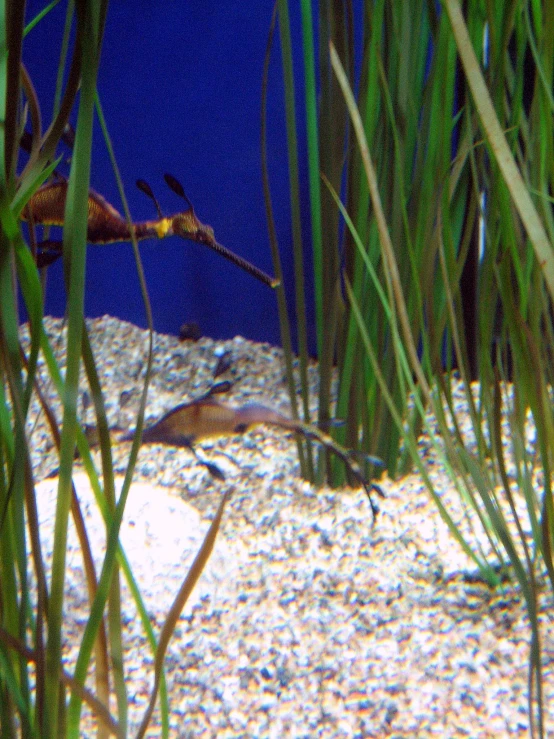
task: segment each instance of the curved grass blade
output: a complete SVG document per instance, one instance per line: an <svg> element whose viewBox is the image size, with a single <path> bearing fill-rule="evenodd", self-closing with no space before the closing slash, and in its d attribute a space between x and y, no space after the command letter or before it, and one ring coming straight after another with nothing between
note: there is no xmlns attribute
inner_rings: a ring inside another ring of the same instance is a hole
<svg viewBox="0 0 554 739"><path fill-rule="evenodd" d="M262 84L261 107L261 141L262 179L265 205L273 267L276 277L279 281L276 291L281 339L284 355L287 382L292 414L294 418L298 418L298 405L295 379L293 365L293 353L290 326L282 268L272 207L267 158L267 95L269 62L276 21L277 5L277 0L274 9L265 54ZM301 440L297 439L298 454L302 476L307 479L313 479L313 462L310 447L305 448ZM305 419L309 420L309 402L306 364L307 360L306 354L300 351L300 382Z"/></svg>
<svg viewBox="0 0 554 739"><path fill-rule="evenodd" d="M78 394L84 301L88 201L94 105L97 71L99 62L100 36L102 15L100 2L82 4L78 20L78 35L82 40L82 74L75 148L72 160L66 201L64 243L68 281L68 318L63 423L61 441L59 480L54 533L51 592L48 617L49 628L46 657L45 710L42 734L46 737L57 737L61 710L62 718L66 707L61 703L58 677L61 663L61 646L67 537L67 526L71 497L71 478L77 429L76 404Z"/></svg>
<svg viewBox="0 0 554 739"><path fill-rule="evenodd" d="M162 628L158 642L154 666L154 685L151 694L151 698L136 736L136 739L144 739L156 702L158 689L162 672L165 655L170 640L182 611L212 552L226 502L232 493L232 488L223 494L215 516L207 532L201 547L194 560L172 605Z"/></svg>
<svg viewBox="0 0 554 739"><path fill-rule="evenodd" d="M495 111L475 54L459 4L457 0L443 0L452 28L468 84L486 136L493 154L502 173L504 181L510 192L515 206L522 220L544 275L552 300L554 300L554 250L541 221L508 145Z"/></svg>

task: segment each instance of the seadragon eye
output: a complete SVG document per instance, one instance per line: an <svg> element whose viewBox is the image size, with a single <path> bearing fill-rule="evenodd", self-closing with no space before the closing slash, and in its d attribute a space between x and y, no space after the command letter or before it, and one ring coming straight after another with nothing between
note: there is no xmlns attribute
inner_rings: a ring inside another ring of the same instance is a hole
<svg viewBox="0 0 554 739"><path fill-rule="evenodd" d="M204 244L211 245L215 244L215 236L213 228L209 226L204 226L198 230L196 236L198 241Z"/></svg>

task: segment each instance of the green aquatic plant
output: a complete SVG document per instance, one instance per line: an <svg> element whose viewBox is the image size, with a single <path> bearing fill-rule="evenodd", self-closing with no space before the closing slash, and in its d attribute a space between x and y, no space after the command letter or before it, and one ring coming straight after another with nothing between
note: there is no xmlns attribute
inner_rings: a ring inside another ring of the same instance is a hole
<svg viewBox="0 0 554 739"><path fill-rule="evenodd" d="M305 112L319 374L319 422L333 416L346 419L346 428L334 431L338 439L383 458L392 476L416 465L453 536L479 567L486 581L498 585L498 564L516 580L524 598L530 621L529 721L532 735L545 736L539 620L541 583L553 589L552 539L554 519L551 485L554 422L552 417L554 232L551 199L554 171L553 80L554 8L547 2L467 2L462 15L459 1L397 3L365 1L361 14L351 4L301 3ZM293 58L286 0L277 2L285 84L292 202L298 196L298 128L295 107ZM423 429L459 493L465 520L476 534L473 546L465 539L428 474L418 440ZM339 483L342 473L321 456L318 476ZM295 260L303 260L300 220L293 229ZM452 388L458 382L470 423L469 432ZM308 393L303 373L292 376L291 388L297 380ZM286 304L282 313L283 334L289 330ZM311 9L316 7L318 35L316 43ZM331 390L335 371L338 377L337 401ZM307 343L299 339L298 352L307 356ZM300 207L292 205L293 218L299 218Z"/></svg>
<svg viewBox="0 0 554 739"><path fill-rule="evenodd" d="M131 447L121 494L116 498L110 438L102 390L84 318L85 271L93 118L98 118L119 185L127 225L131 221L95 84L108 2L97 0L81 0L68 4L60 57L53 120L44 134L41 127L41 113L31 80L20 60L24 39L57 2L53 2L25 28L23 3L8 0L0 9L0 278L0 732L3 737L79 737L83 701L97 720L97 737L126 736L128 700L124 676L125 658L122 642L120 572L127 581L155 661L155 683L151 706L160 694L161 734L169 737L169 709L163 669L163 658L177 618L211 552L226 497L222 498L220 509L190 570L184 573L183 585L168 616L158 642L118 536L139 447L152 361L152 316L134 231L129 225L151 338L145 359L146 375L136 421L137 435ZM69 178L64 188L63 250L67 295L67 337L65 347L65 373L61 372L43 325L43 294L35 257L37 245L33 223L29 229L30 249L23 238L20 221L23 211L57 167L56 151L73 107L77 106L77 121ZM49 573L42 553L29 440L31 397L34 392L43 408L60 459L52 560ZM75 666L70 673L63 663L62 637L68 517L73 516L82 551L88 587L89 611ZM86 528L71 478L76 447L86 471L106 528L107 545L100 575L96 574ZM94 466L86 436L77 419L80 367L84 367L95 412L101 463L101 477ZM38 353L43 353L49 379L59 396L63 415L61 429L37 378ZM21 294L29 321L30 345L24 352L19 337L18 290ZM31 129L29 158L19 172L19 145L27 124ZM84 686L94 654L94 691ZM118 703L115 716L109 708L112 690ZM151 709L145 714L141 729L143 735L151 718ZM36 587L32 587L27 570L29 562L34 571Z"/></svg>

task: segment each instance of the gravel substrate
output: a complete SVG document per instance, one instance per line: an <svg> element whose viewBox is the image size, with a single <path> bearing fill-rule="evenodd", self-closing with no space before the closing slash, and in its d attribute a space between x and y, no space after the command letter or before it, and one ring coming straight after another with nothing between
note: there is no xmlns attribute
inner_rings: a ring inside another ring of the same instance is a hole
<svg viewBox="0 0 554 739"><path fill-rule="evenodd" d="M522 737L528 735L527 697L529 630L524 604L514 586L507 584L493 592L477 578L475 566L452 539L418 475L381 483L386 494L374 527L364 491L316 489L300 480L295 441L287 434L263 426L243 435L199 445L198 453L224 470L226 482L215 480L186 450L154 445L141 448L121 537L157 632L226 488L232 491L212 558L184 612L168 652L165 668L170 696L172 737L395 737ZM252 399L286 413L288 405L280 350L241 339L180 344L175 337L156 335L154 371L146 416L153 422L165 411L208 390L221 351L232 351L233 365L223 377L235 383L225 402L238 405ZM88 323L112 426L132 428L146 356L147 332L106 316ZM126 588L123 611L131 729L137 728L148 700L153 659ZM31 434L35 467L44 548L48 552L54 508L56 462L41 414ZM86 610L86 592L77 545L72 539L68 570L65 647L68 665L74 660ZM554 653L551 599L545 596L542 638L547 733L554 730L552 657ZM75 478L95 551L100 562L104 532L78 461ZM437 491L468 537L473 537L463 520L458 496L440 466L429 457L429 470ZM114 469L122 476L130 444L114 446ZM61 337L61 321L47 319L50 336ZM158 712L147 736L160 736ZM93 413L84 402L84 420L92 423Z"/></svg>

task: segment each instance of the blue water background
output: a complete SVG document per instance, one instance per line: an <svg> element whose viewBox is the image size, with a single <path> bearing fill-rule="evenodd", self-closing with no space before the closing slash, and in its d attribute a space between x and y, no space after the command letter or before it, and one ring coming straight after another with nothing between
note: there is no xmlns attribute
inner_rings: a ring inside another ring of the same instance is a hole
<svg viewBox="0 0 554 739"><path fill-rule="evenodd" d="M134 186L137 177L149 181L166 215L183 209L183 203L164 185L163 172L173 173L183 184L200 220L213 226L217 240L266 271L273 273L262 190L260 140L260 106L263 60L274 2L254 0L239 3L132 0L110 2L99 77L99 93L134 220L155 218L154 205ZM204 335L223 339L239 334L255 340L280 344L275 292L204 247L175 238L141 243L141 253L157 331L176 334L183 323L197 320ZM131 244L90 246L87 255L86 315L110 314L144 327L146 323ZM274 209L290 305L293 305L290 213L281 63L277 35L272 53L268 107L268 151ZM57 62L65 12L64 2L24 42L24 61L40 96L45 128L50 120ZM120 211L121 203L99 126L95 127L91 185ZM45 311L60 317L66 304L61 260L49 269ZM306 176L302 171L302 199L309 273L309 222ZM300 61L300 19L292 13L292 31ZM44 4L33 0L28 3L27 19ZM301 80L297 86L299 111L302 115ZM312 327L313 314L310 306L309 322Z"/></svg>

